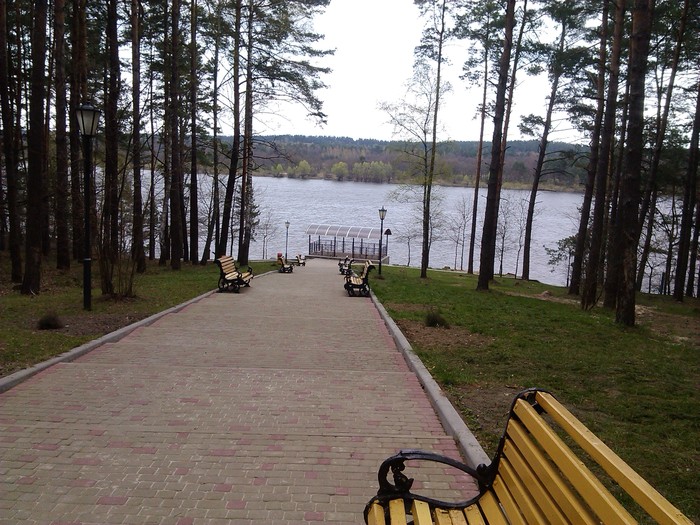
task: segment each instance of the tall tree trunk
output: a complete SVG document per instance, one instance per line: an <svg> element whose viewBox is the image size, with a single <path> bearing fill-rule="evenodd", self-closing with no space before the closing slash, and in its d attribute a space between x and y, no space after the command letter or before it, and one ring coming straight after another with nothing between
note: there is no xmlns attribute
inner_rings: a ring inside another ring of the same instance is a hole
<svg viewBox="0 0 700 525"><path fill-rule="evenodd" d="M685 0L683 9L676 33L676 44L670 70L669 82L665 92L665 100L663 110L657 122L654 145L647 183L642 202L638 224L638 238L640 237L644 224L647 220L647 214L653 214L656 210L651 206L652 195L656 190L659 168L668 121L672 96L684 41L684 36L690 5L689 0Z"/></svg>
<svg viewBox="0 0 700 525"><path fill-rule="evenodd" d="M40 294L42 253L42 224L44 197L45 164L44 157L46 152L45 141L44 103L46 98L45 72L47 21L47 0L35 0L33 4L33 25L31 33L31 78L29 108L28 153L26 232L25 251L25 270L21 288L22 294Z"/></svg>
<svg viewBox="0 0 700 525"><path fill-rule="evenodd" d="M524 0L522 10L522 16L517 39L512 47L513 51L512 68L512 73L509 80L506 97L506 106L504 116L503 130L501 139L502 143L500 152L501 158L499 165L498 194L497 206L500 206L500 192L502 186L509 127L510 119L515 99L514 93L517 86L517 75L522 49L522 42L528 20L528 1Z"/></svg>
<svg viewBox="0 0 700 525"><path fill-rule="evenodd" d="M493 277L495 254L495 244L497 235L498 193L498 182L500 170L503 129L503 122L505 111L505 102L511 54L513 43L513 30L515 23L515 0L508 0L506 10L504 44L498 67L498 79L494 117L494 125L486 207L485 211L481 242L480 265L477 290L488 290L490 281Z"/></svg>
<svg viewBox="0 0 700 525"><path fill-rule="evenodd" d="M170 53L165 60L164 89L163 88L164 104L164 124L162 127L162 135L160 139L163 145L163 191L162 206L159 229L160 253L159 262L159 266L165 266L170 257L171 251L170 237L171 207L170 203L172 178L171 169L171 156L172 140L170 130L171 96L171 81L169 71L169 59ZM163 30L164 36L164 40L167 48L168 37L171 24L168 12L166 12L163 19L164 25Z"/></svg>
<svg viewBox="0 0 700 525"><path fill-rule="evenodd" d="M68 179L68 153L67 130L67 104L65 74L65 0L54 0L54 59L55 67L56 121L55 137L56 145L56 189L55 193L56 251L58 269L69 269L71 260L71 249L69 236Z"/></svg>
<svg viewBox="0 0 700 525"><path fill-rule="evenodd" d="M81 102L86 100L87 82L87 63L85 17L85 0L72 0L72 24L70 33L71 45L70 90L70 155L71 167L70 172L72 221L72 254L74 259L82 259L84 247L84 211L85 201L81 192L81 175L82 171L80 135L74 112Z"/></svg>
<svg viewBox="0 0 700 525"><path fill-rule="evenodd" d="M54 59L53 55L54 45L50 39L47 43L47 71L45 79L46 91L46 98L44 101L44 151L42 157L43 164L42 191L41 233L42 253L43 257L48 257L51 252L51 217L53 210L53 197L55 189L55 180L49 170L49 151L48 147L50 132L50 123L52 120L51 112L54 106L52 99L53 93L54 77ZM52 6L47 6L47 28L52 25L49 20L51 16L48 11L52 9ZM47 34L47 39L53 36L53 30Z"/></svg>
<svg viewBox="0 0 700 525"><path fill-rule="evenodd" d="M655 0L634 0L629 63L629 80L630 88L626 159L625 166L621 179L619 216L620 234L618 241L621 247L622 259L622 275L617 297L616 312L616 322L628 326L635 324L637 251L641 172L644 140L644 84L646 75Z"/></svg>
<svg viewBox="0 0 700 525"><path fill-rule="evenodd" d="M477 154L477 161L472 210L471 231L468 264L468 274L473 274L474 270L474 258L476 231L477 226L479 189L482 167L485 123L486 119L486 108L488 85L488 74L489 70L488 51L484 50L484 67L482 80L483 84L482 95L482 100L480 114L480 127L479 142Z"/></svg>
<svg viewBox="0 0 700 525"><path fill-rule="evenodd" d="M550 72L551 80L550 94L541 138L539 146L538 157L533 178L533 182L530 195L526 219L524 240L523 247L523 254L522 279L529 280L531 242L532 240L532 228L534 220L536 202L539 183L541 179L548 145L548 139L552 121L552 117L557 98L560 79L562 72L561 64L555 63L553 67L554 71ZM559 58L555 59L557 62L560 60L565 48L567 24L562 21L561 32L558 47L556 52Z"/></svg>
<svg viewBox="0 0 700 525"><path fill-rule="evenodd" d="M119 210L118 193L119 133L118 110L120 74L118 28L117 0L107 0L107 28L106 33L108 60L107 90L105 120L105 136L104 199L99 263L100 269L101 291L103 295L111 295L115 294L114 281L114 274L119 253Z"/></svg>
<svg viewBox="0 0 700 525"><path fill-rule="evenodd" d="M244 122L243 143L243 157L241 182L239 228L238 260L241 265L248 265L251 221L252 189L252 172L251 174L253 147L253 80L253 29L254 17L253 0L250 0L248 5L247 28L247 41L246 45L247 57L245 82Z"/></svg>
<svg viewBox="0 0 700 525"><path fill-rule="evenodd" d="M431 241L431 229L430 225L431 221L431 200L432 188L435 170L437 147L437 133L439 110L441 101L442 77L443 48L446 36L445 31L446 1L443 1L440 7L440 27L436 35L438 44L436 59L437 66L435 88L435 100L433 108L431 138L430 156L427 180L425 184L423 207L423 241L421 259L421 265L420 278L426 278L429 264L429 257Z"/></svg>
<svg viewBox="0 0 700 525"><path fill-rule="evenodd" d="M600 147L595 168L595 200L591 230L591 237L586 272L586 276L582 296L582 308L587 309L591 308L597 303L598 285L602 271L600 272L604 242L605 215L607 202L606 197L608 186L611 153L613 148L615 120L618 96L620 63L625 17L625 0L618 0L616 10L611 58L608 69L609 73L605 110L600 141Z"/></svg>
<svg viewBox="0 0 700 525"><path fill-rule="evenodd" d="M616 150L615 165L612 176L612 188L610 202L610 214L606 247L607 257L606 276L604 282L604 307L612 310L616 307L618 290L622 272L622 265L621 248L617 240L620 236L619 225L620 188L625 155L624 155L627 133L627 117L629 110L629 82L626 82L626 87L620 120L619 138Z"/></svg>
<svg viewBox="0 0 700 525"><path fill-rule="evenodd" d="M689 14L690 0L685 0L683 8L676 33L676 37L668 84L663 94L665 98L662 112L658 116L656 126L656 133L649 172L649 181L642 202L639 221L639 234L640 238L643 225L649 215L647 222L650 226L654 223L656 191L656 182L658 175L668 122L674 88L682 51L685 41L685 30ZM637 289L641 290L644 271L651 249L651 238L648 234L645 240L644 248L640 257L640 262L637 273ZM662 93L660 87L659 98L659 106L661 106Z"/></svg>
<svg viewBox="0 0 700 525"><path fill-rule="evenodd" d="M0 0L0 111L3 125L2 144L5 163L5 173L7 185L7 210L9 217L9 247L11 263L11 282L22 282L21 231L18 195L18 173L19 131L15 124L15 112L20 110L14 107L9 94L15 90L11 85L12 73L10 55L10 47L7 29L7 0Z"/></svg>
<svg viewBox="0 0 700 525"><path fill-rule="evenodd" d="M219 99L218 68L215 68L213 74L212 98L213 142L213 179L212 188L213 192L212 201L212 211L211 218L212 224L209 225L210 232L200 264L206 264L209 254L211 241L208 239L213 236L213 243L216 250L219 245L220 233L220 214L219 185L219 140L218 136L219 130L218 118L219 112ZM217 17L216 23L214 43L214 64L218 64L219 60L220 44L220 18Z"/></svg>
<svg viewBox="0 0 700 525"><path fill-rule="evenodd" d="M179 85L180 79L178 61L180 50L179 40L180 8L180 0L173 0L171 8L171 18L172 22L171 31L170 78L169 119L171 151L171 179L170 196L171 224L171 268L176 271L181 268L183 252L182 217L181 203L182 191L182 171L179 126Z"/></svg>
<svg viewBox="0 0 700 525"><path fill-rule="evenodd" d="M140 33L141 9L140 0L131 0L131 40L132 62L132 100L133 108L132 115L133 137L133 147L132 158L134 191L133 196L133 221L132 244L132 256L138 273L144 273L146 269L143 230L144 224L142 188L142 152L140 91L141 87L141 67L140 62L141 58L140 49L141 37Z"/></svg>
<svg viewBox="0 0 700 525"><path fill-rule="evenodd" d="M569 295L579 295L583 278L583 268L588 240L588 232L599 153L600 139L605 102L604 97L607 66L608 22L610 0L602 0L602 11L599 50L598 57L598 70L596 80L596 88L597 104L590 144L590 155L578 229L571 271L571 279L568 290Z"/></svg>
<svg viewBox="0 0 700 525"><path fill-rule="evenodd" d="M191 49L190 60L190 100L191 122L191 167L190 190L190 234L189 259L193 265L198 262L199 235L198 184L198 173L197 122L197 94L198 90L197 71L198 54L196 38L197 36L197 0L192 0L191 5L191 39L190 43Z"/></svg>
<svg viewBox="0 0 700 525"><path fill-rule="evenodd" d="M637 264L636 283L636 287L637 291L641 291L646 267L651 251L652 241L656 220L658 195L659 191L655 185L653 192L649 196L649 211L645 214L646 219L640 214L640 220L647 220L646 221L646 234L644 237L644 243L639 256L639 260ZM641 233L638 242L641 242Z"/></svg>
<svg viewBox="0 0 700 525"><path fill-rule="evenodd" d="M155 258L156 252L156 215L155 186L156 160L157 162L156 146L155 108L153 104L150 104L149 109L150 135L150 161L149 202L149 250L148 257L152 262ZM149 99L154 100L154 73L152 64L149 68ZM164 87L167 88L167 81ZM162 142L163 137L159 138Z"/></svg>
<svg viewBox="0 0 700 525"><path fill-rule="evenodd" d="M231 224L233 205L233 198L239 161L241 138L240 119L241 109L240 104L241 100L240 89L240 63L241 41L240 34L241 30L242 0L235 0L235 11L233 41L233 69L231 73L234 80L233 85L234 96L233 103L233 140L229 165L228 177L225 194L220 238L217 248L217 256L225 255L228 243L228 235Z"/></svg>
<svg viewBox="0 0 700 525"><path fill-rule="evenodd" d="M684 186L684 193L681 214L681 228L679 236L678 256L676 268L673 296L676 301L683 301L685 288L684 288L691 251L691 237L693 225L693 211L697 204L697 183L699 158L700 118L700 81L697 86L698 92L696 102L696 107L689 149L689 155ZM695 230L700 229L700 225L696 221Z"/></svg>
<svg viewBox="0 0 700 525"><path fill-rule="evenodd" d="M686 296L691 297L700 297L700 275L696 275L696 262L700 254L699 248L700 240L700 204L696 203L695 220L695 226L690 245L689 258L690 262L688 270L688 278L686 286ZM698 285L696 290L695 283Z"/></svg>

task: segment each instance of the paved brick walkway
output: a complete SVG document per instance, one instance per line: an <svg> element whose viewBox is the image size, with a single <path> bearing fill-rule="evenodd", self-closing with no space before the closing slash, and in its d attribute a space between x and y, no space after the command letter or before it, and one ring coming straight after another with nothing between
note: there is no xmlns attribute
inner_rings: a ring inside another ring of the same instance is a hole
<svg viewBox="0 0 700 525"><path fill-rule="evenodd" d="M444 431L414 373L410 372L371 299L347 297L335 262L315 260L289 274L270 274L257 278L239 294L212 294L115 342L103 345L73 362L59 363L0 395L0 523L47 524L288 524L324 521L341 524L361 524L364 504L377 491L376 471L380 461L400 448L422 448L458 457L457 445ZM420 474L419 490L437 490L443 496L464 495L471 487L444 470L432 468Z"/></svg>

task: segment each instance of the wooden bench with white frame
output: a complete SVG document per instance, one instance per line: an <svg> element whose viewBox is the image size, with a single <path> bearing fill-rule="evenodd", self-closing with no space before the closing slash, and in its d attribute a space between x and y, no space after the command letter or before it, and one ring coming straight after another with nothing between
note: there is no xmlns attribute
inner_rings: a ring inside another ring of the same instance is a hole
<svg viewBox="0 0 700 525"><path fill-rule="evenodd" d="M598 438L551 394L541 389L530 389L518 394L512 404L505 431L491 465L479 465L476 469L447 457L415 450L402 451L384 461L379 470L379 492L365 507L365 522L370 525L430 525L505 524L634 524L640 520L665 524L692 524L691 520L685 516ZM478 484L479 494L464 502L446 502L411 493L412 481L404 473L407 461L437 461L458 469L473 477ZM393 484L386 479L391 471L394 480Z"/></svg>

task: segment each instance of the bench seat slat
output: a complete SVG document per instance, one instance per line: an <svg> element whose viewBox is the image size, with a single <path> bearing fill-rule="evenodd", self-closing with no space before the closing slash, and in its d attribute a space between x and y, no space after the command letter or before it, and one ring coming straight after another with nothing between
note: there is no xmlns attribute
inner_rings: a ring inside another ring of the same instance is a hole
<svg viewBox="0 0 700 525"><path fill-rule="evenodd" d="M493 491L497 497L500 504L503 508L510 524L511 525L527 525L521 513L513 496L508 489L499 470L492 487Z"/></svg>
<svg viewBox="0 0 700 525"><path fill-rule="evenodd" d="M384 509L379 503L375 501L370 507L367 517L367 521L368 525L386 525Z"/></svg>
<svg viewBox="0 0 700 525"><path fill-rule="evenodd" d="M449 518L452 525L468 525L465 515L461 510L457 509L450 509L448 513Z"/></svg>
<svg viewBox="0 0 700 525"><path fill-rule="evenodd" d="M543 485L542 481L540 480L526 460L524 456L511 439L509 439L504 446L504 456L507 457L516 472L529 493L531 498L539 508L544 516L547 516L550 523L570 523L558 505L556 501Z"/></svg>
<svg viewBox="0 0 700 525"><path fill-rule="evenodd" d="M411 513L412 511L413 520L415 525L432 525L433 523L429 506L426 502L414 500L412 506Z"/></svg>
<svg viewBox="0 0 700 525"><path fill-rule="evenodd" d="M391 500L389 503L389 512L392 525L407 525L404 500L400 499L395 500Z"/></svg>
<svg viewBox="0 0 700 525"><path fill-rule="evenodd" d="M474 504L467 507L464 512L466 518L469 525L487 525L479 509L478 505Z"/></svg>
<svg viewBox="0 0 700 525"><path fill-rule="evenodd" d="M434 515L434 521L435 525L453 525L453 521L448 510L440 508L437 508L433 511Z"/></svg>
<svg viewBox="0 0 700 525"><path fill-rule="evenodd" d="M501 508L492 491L488 491L478 500L478 505L487 523L491 525L509 525L509 524L505 517Z"/></svg>
<svg viewBox="0 0 700 525"><path fill-rule="evenodd" d="M529 431L547 452L559 469L600 519L607 524L632 525L638 523L607 490L583 463L543 420L529 403L520 399L515 403L514 412Z"/></svg>
<svg viewBox="0 0 700 525"><path fill-rule="evenodd" d="M583 506L579 500L559 474L553 467L540 449L533 441L523 426L515 420L511 420L508 425L508 434L513 443L517 446L522 455L538 478L542 481L542 485L549 494L551 499L555 501L570 522L579 525L594 525L598 523L588 508Z"/></svg>
<svg viewBox="0 0 700 525"><path fill-rule="evenodd" d="M660 524L693 523L687 518L644 479L587 428L567 409L552 396L545 392L537 392L537 401L557 423L560 427L566 431L582 449L586 451L592 458Z"/></svg>
<svg viewBox="0 0 700 525"><path fill-rule="evenodd" d="M532 523L545 524L547 521L528 491L524 482L517 473L516 469L512 467L508 456L503 456L499 469L502 473L502 478L508 488L509 491L515 501L518 508L522 513L527 523Z"/></svg>

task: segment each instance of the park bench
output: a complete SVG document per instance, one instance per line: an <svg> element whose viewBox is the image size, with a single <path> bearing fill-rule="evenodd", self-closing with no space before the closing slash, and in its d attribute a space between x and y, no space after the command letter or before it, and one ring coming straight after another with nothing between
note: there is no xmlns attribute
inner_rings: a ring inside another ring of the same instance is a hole
<svg viewBox="0 0 700 525"><path fill-rule="evenodd" d="M344 260L339 260L338 265L340 274L347 276L352 274L352 264L354 263L354 259L352 259L347 255Z"/></svg>
<svg viewBox="0 0 700 525"><path fill-rule="evenodd" d="M292 273L293 271L293 265L288 263L283 256L278 254L277 260L278 270L279 273Z"/></svg>
<svg viewBox="0 0 700 525"><path fill-rule="evenodd" d="M360 275L358 275L351 271L350 273L345 275L345 282L344 287L350 297L358 294L367 297L370 295L369 279L369 272L375 267L368 261L366 261L363 267L363 269Z"/></svg>
<svg viewBox="0 0 700 525"><path fill-rule="evenodd" d="M220 269L220 275L218 283L218 288L220 292L232 290L237 294L242 286L250 286L250 281L254 276L253 268L249 267L247 271L242 273L231 256L222 256L214 261Z"/></svg>
<svg viewBox="0 0 700 525"><path fill-rule="evenodd" d="M689 524L693 523L670 503L599 439L548 392L538 389L530 389L517 395L512 404L505 431L491 465L480 465L475 469L445 456L414 450L402 451L384 461L379 468L379 491L365 507L365 522L371 525L394 525L412 523L416 525L485 524L626 524L637 523L637 518L665 524ZM410 493L413 481L403 473L406 461L433 461L456 468L473 477L478 484L479 494L470 500L459 502L446 502ZM393 473L393 485L386 477Z"/></svg>

